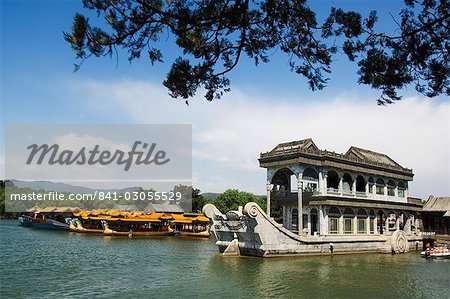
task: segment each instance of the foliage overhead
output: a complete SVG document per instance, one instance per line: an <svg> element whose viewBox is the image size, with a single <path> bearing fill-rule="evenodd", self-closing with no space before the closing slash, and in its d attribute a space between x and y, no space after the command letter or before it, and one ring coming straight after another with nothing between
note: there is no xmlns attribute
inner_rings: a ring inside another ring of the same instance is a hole
<svg viewBox="0 0 450 299"><path fill-rule="evenodd" d="M379 104L387 104L402 98L397 93L411 83L418 92L431 98L443 94L450 95L449 78L450 44L449 35L450 4L448 0L404 0L405 6L397 20L393 17L398 27L394 36L374 31L377 16L374 10L365 18L358 12L332 8L329 17L320 25L315 13L309 8L306 0L196 0L83 0L83 6L105 19L106 24L103 28L91 25L88 18L80 14L75 15L71 33L63 33L81 62L92 56L112 56L120 48L127 49L130 62L146 54L152 64L163 61L163 52L157 47L161 40L167 40L167 35L173 35L177 45L185 54L174 61L164 83L171 97L189 99L200 89L206 90L205 98L210 101L219 98L229 90L230 80L225 76L236 67L244 56L251 58L256 64L269 62L270 56L277 51L285 52L291 70L307 79L311 90L323 89L327 83L334 55L343 53L358 65L359 83L368 85L381 91Z"/></svg>

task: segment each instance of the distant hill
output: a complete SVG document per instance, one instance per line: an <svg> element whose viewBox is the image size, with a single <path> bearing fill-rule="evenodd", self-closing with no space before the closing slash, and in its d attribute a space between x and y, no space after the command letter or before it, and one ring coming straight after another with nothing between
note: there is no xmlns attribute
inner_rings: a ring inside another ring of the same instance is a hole
<svg viewBox="0 0 450 299"><path fill-rule="evenodd" d="M215 200L221 193L206 192L207 193L201 193L202 196L207 199L211 200Z"/></svg>
<svg viewBox="0 0 450 299"><path fill-rule="evenodd" d="M66 192L76 194L93 194L97 191L98 192L115 192L120 193L137 191L140 187L130 187L119 189L93 189L85 187L73 185L65 183L57 183L49 181L28 181L12 180L15 187L24 188L28 187L34 190L54 191L59 192Z"/></svg>

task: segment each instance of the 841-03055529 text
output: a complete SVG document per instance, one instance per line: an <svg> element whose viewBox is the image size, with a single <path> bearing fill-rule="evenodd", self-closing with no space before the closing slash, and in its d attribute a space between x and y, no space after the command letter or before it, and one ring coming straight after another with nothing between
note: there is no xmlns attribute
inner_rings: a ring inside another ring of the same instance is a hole
<svg viewBox="0 0 450 299"><path fill-rule="evenodd" d="M14 193L8 195L11 201L87 201L91 200L110 201L128 200L129 201L180 201L182 198L182 192L166 191L129 191L125 192L107 191L96 191L93 193L76 194L51 191L49 192Z"/></svg>

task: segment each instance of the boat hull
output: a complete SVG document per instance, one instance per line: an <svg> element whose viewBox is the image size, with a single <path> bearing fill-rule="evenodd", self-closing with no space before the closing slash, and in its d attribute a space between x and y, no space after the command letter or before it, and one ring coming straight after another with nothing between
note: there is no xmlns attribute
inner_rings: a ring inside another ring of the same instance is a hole
<svg viewBox="0 0 450 299"><path fill-rule="evenodd" d="M184 231L180 231L177 233L181 236L189 237L202 238L209 238L211 235L209 231L196 232Z"/></svg>
<svg viewBox="0 0 450 299"><path fill-rule="evenodd" d="M70 229L71 231L79 233L98 234L102 234L104 233L104 229L91 229L83 227L82 223L77 219L72 219L69 223Z"/></svg>
<svg viewBox="0 0 450 299"><path fill-rule="evenodd" d="M174 231L169 226L168 230L164 231L131 231L133 230L127 231L118 231L111 229L105 222L104 227L104 229L103 234L109 236L126 236L130 237L137 236L167 236L174 235Z"/></svg>

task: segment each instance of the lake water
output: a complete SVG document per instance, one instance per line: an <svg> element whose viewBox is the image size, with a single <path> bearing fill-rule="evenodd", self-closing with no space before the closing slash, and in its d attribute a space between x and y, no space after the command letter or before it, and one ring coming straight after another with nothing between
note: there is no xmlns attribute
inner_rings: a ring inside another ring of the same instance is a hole
<svg viewBox="0 0 450 299"><path fill-rule="evenodd" d="M267 259L236 257L223 257L218 254L213 237L209 240L196 240L172 237L136 239L109 237L43 230L21 227L16 221L0 220L0 275L1 279L0 298L33 297L75 297L136 298L195 298L204 297L227 298L301 297L308 298L326 297L393 298L450 298L450 260L424 260L415 252L400 255L378 254L364 254L312 257L278 258Z"/></svg>

